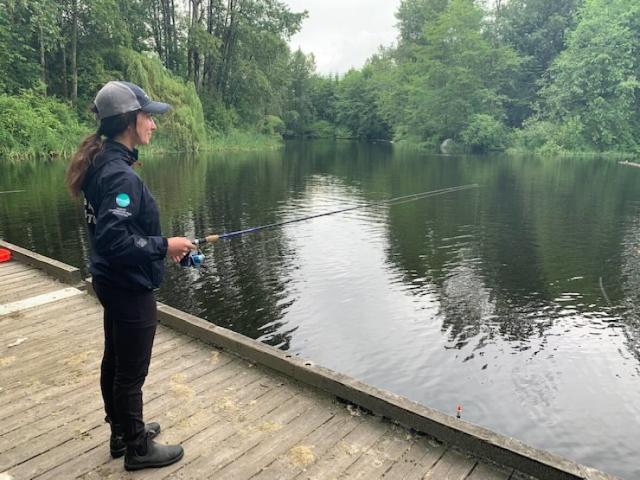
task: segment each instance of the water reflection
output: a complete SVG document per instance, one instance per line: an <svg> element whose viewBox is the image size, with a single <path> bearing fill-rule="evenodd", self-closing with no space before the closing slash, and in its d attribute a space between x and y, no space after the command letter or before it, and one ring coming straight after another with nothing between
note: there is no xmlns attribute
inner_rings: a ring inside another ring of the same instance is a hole
<svg viewBox="0 0 640 480"><path fill-rule="evenodd" d="M247 228L448 186L478 183L482 188L396 205L378 206L291 225L206 246L204 269L197 271L168 265L167 280L158 294L163 301L236 331L450 413L462 402L466 419L631 479L640 475L632 460L640 437L640 399L636 393L640 361L640 252L640 171L598 160L429 156L385 146L335 142L289 143L283 151L194 157L168 156L145 161L140 171L159 203L166 234L197 236ZM70 201L62 187L64 167L61 163L1 164L0 191L26 189L25 193L0 196L0 237L83 268L88 254L80 205ZM599 280L611 302L606 302Z"/></svg>

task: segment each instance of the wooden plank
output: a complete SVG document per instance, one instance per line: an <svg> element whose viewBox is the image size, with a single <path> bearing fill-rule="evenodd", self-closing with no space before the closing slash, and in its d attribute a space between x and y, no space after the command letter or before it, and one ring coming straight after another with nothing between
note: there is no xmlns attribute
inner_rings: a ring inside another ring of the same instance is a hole
<svg viewBox="0 0 640 480"><path fill-rule="evenodd" d="M11 414L0 422L1 433L0 438L4 440L16 428L30 430L24 434L18 432L19 438L25 438L32 430L36 430L34 423L51 417L51 405L57 405L53 416L61 418L65 408L73 410L75 403L82 403L84 396L89 392L99 391L98 383L100 358L96 358L93 362L87 364L84 373L79 377L81 381L64 383L58 388L49 388L38 391L29 398L19 404L11 405ZM159 355L163 362L170 365L183 355L190 353L188 348L178 355L178 350L168 350L167 355ZM152 382L155 377L150 375L148 382ZM16 417L21 420L16 422Z"/></svg>
<svg viewBox="0 0 640 480"><path fill-rule="evenodd" d="M27 273L36 273L47 277L46 273L45 273L38 269L18 262L11 262L9 263L4 263L0 264L0 279L4 278L11 275Z"/></svg>
<svg viewBox="0 0 640 480"><path fill-rule="evenodd" d="M0 437L3 447L11 447L6 450L10 455L13 450L19 451L23 444L29 452L45 451L48 445L54 445L69 432L74 433L82 430L86 426L86 422L92 420L102 423L102 417L99 413L102 409L102 399L96 381L95 386L77 390L73 395L65 397L60 403L48 397L40 410L45 414L35 421L29 423L27 414L20 417L27 417L26 423ZM212 367L205 364L200 357L187 360L187 350L182 349L180 354L172 356L166 356L162 374L159 378L166 379L183 369L194 365L207 371ZM153 398L154 390L145 387L145 398ZM183 364L179 365L177 361L181 359ZM171 353L180 352L174 350Z"/></svg>
<svg viewBox="0 0 640 480"><path fill-rule="evenodd" d="M9 328L13 329L25 326L32 325L37 322L47 321L48 320L53 321L52 312L56 312L68 310L70 312L82 308L87 308L95 304L94 300L89 301L89 299L82 296L71 298L57 304L49 304L30 311L26 311L13 314L0 318L0 331L4 331Z"/></svg>
<svg viewBox="0 0 640 480"><path fill-rule="evenodd" d="M203 403L203 395L207 395L209 401L215 401L215 394L210 396L207 393L217 387L224 393L224 388L229 385L237 385L238 375L246 368L244 362L233 358L231 363L225 364L223 369L219 364L216 369L197 378L189 379L189 385L196 393L193 398L186 398L179 394L174 396L164 388L163 394L157 396L145 404L145 416L160 422L162 429L162 437L157 440L162 443L166 441L168 430L177 423L186 424L199 423L201 410L196 409ZM103 437L103 442L97 444L83 453L61 463L43 475L42 479L72 478L85 476L91 477L98 471L101 479L112 475L119 479L123 469L122 462L112 462L108 450L108 430ZM174 412L185 410L185 403L189 405L191 417L178 417ZM243 382L253 382L255 377L244 376ZM99 435L96 431L95 436Z"/></svg>
<svg viewBox="0 0 640 480"><path fill-rule="evenodd" d="M78 354L78 352L91 350L102 351L102 345L98 343L93 343L92 340L96 340L95 328L90 325L83 326L84 331L79 333L74 337L74 325L67 325L47 339L31 336L21 345L11 348L7 348L3 355L11 355L16 357L16 363L9 369L1 369L1 378L6 386L12 379L41 378L49 379L48 375L54 372L64 375L64 371L59 371L60 363L64 364L66 360L73 362L73 356ZM75 343L66 349L52 349L56 346L72 337ZM92 315L98 325L100 318L98 314ZM18 337L12 336L9 341L15 342Z"/></svg>
<svg viewBox="0 0 640 480"><path fill-rule="evenodd" d="M14 297L6 300L1 303L5 303L8 301L14 301L23 299L52 290L61 289L70 286L50 279L40 279L42 280L37 280L27 285L12 285L2 289L3 294L11 293Z"/></svg>
<svg viewBox="0 0 640 480"><path fill-rule="evenodd" d="M28 298L32 296L38 295L61 289L63 285L59 284L40 283L42 284L35 285L31 287L27 290L23 289L18 289L17 291L11 292L11 297L5 300L0 302L3 303L11 302L21 300ZM3 291L2 294L7 293L7 291Z"/></svg>
<svg viewBox="0 0 640 480"><path fill-rule="evenodd" d="M97 342L97 335L101 335L102 325L102 313L93 308L79 311L92 323L80 324L74 324L72 318L60 317L60 325L50 325L49 329L35 330L15 330L0 338L0 355L16 355L18 362L11 372L5 372L1 374L15 377L19 367L26 375L30 371L37 372L40 367L37 363L47 356L51 359L50 364L56 359L73 354L82 349L87 349L90 344L102 351L102 342ZM67 349L56 348L73 338Z"/></svg>
<svg viewBox="0 0 640 480"><path fill-rule="evenodd" d="M446 449L443 445L425 436L416 436L410 449L389 468L385 474L385 478L401 478L407 480L421 480L426 474L439 460L444 454Z"/></svg>
<svg viewBox="0 0 640 480"><path fill-rule="evenodd" d="M390 425L389 422L383 420L377 417L367 415L362 419L365 420L335 445L313 464L308 467L294 478L299 479L305 479L309 478L318 479L333 479L338 477L354 463L359 459L361 455L365 452L386 433Z"/></svg>
<svg viewBox="0 0 640 480"><path fill-rule="evenodd" d="M25 328L16 328L8 331L0 337L0 355L21 353L22 361L33 360L43 353L52 351L59 352L60 348L51 348L52 345L58 345L77 335L77 342L83 339L83 335L90 334L94 336L102 330L102 313L96 308L88 308L77 311L92 323L74 323L73 314L69 316L61 316L57 318L59 323L54 322L47 327L41 326L29 326ZM18 338L27 339L18 345L10 346Z"/></svg>
<svg viewBox="0 0 640 480"><path fill-rule="evenodd" d="M514 469L509 469L492 465L485 463L479 462L473 470L466 480L509 480Z"/></svg>
<svg viewBox="0 0 640 480"><path fill-rule="evenodd" d="M81 303L69 309L64 309L64 304L60 303L44 318L39 318L16 319L12 324L1 324L0 328L3 332L0 336L0 356L6 347L2 344L9 343L19 337L26 337L33 340L38 339L38 342L31 341L22 345L23 347L30 346L38 346L38 350L43 350L39 345L45 346L49 343L57 343L58 347L67 337L70 333L74 335L83 334L88 332L101 333L103 329L103 311L101 306L93 303ZM57 352L60 348L54 348Z"/></svg>
<svg viewBox="0 0 640 480"><path fill-rule="evenodd" d="M103 347L102 343L87 343L96 340L94 329L90 327L82 334L78 334L74 336L73 348L69 347L65 350L56 350L54 354L37 338L29 337L27 341L11 350L7 355L12 355L15 361L11 364L0 370L0 382L4 387L5 392L1 392L0 401L6 401L6 396L35 384L52 387L62 384L70 382L65 379L69 366L84 360L80 355L94 349L96 358L101 358ZM171 339L159 330L154 343L154 353L161 352L167 349L162 345ZM0 411L0 418L6 417L6 412ZM188 337L183 337L182 342L189 342ZM64 342L64 338L60 336L59 341ZM49 348L55 344L48 344Z"/></svg>
<svg viewBox="0 0 640 480"><path fill-rule="evenodd" d="M20 275L20 278L9 278L5 280L5 284L2 287L2 298L9 298L7 295L8 292L15 292L19 290L23 290L28 294L35 285L59 285L60 289L69 286L54 279L38 273L25 273Z"/></svg>
<svg viewBox="0 0 640 480"><path fill-rule="evenodd" d="M63 289L54 291L44 294L30 297L26 299L0 305L0 316L10 314L24 310L29 309L50 303L60 301L64 299L79 295L86 295L86 293L73 287L68 287Z"/></svg>
<svg viewBox="0 0 640 480"><path fill-rule="evenodd" d="M406 429L399 427L395 425L391 425L388 431L342 474L350 479L375 479L383 477L395 462L399 458L409 451L414 442L412 436L407 433Z"/></svg>
<svg viewBox="0 0 640 480"><path fill-rule="evenodd" d="M182 402L178 407L168 407L164 404L149 405L149 407L157 409L161 415L158 419L163 427L161 442L183 444L188 459L194 454L193 437L201 438L204 432L211 432L211 428L218 428L230 422L248 422L256 415L260 415L264 404L272 402L281 403L294 394L287 389L282 387L281 383L264 377L264 373L256 369L247 369L245 361L240 361L241 373L235 373L228 381L215 383L209 382L201 387L196 386L197 393L192 402ZM84 479L106 478L112 476L118 479L124 470L122 464L106 460L96 468L94 464L84 466L84 474L78 476ZM136 473L136 479L150 478L154 479L162 475L167 475L180 466L174 465L162 469L162 473L150 471ZM206 444L195 441L195 446L209 448Z"/></svg>
<svg viewBox="0 0 640 480"><path fill-rule="evenodd" d="M36 268L16 261L11 261L5 262L0 263L0 277L6 274L17 272L32 271L37 270Z"/></svg>
<svg viewBox="0 0 640 480"><path fill-rule="evenodd" d="M263 468L252 480L289 480L304 471L308 466L313 464L359 425L363 421L361 417L356 417L349 414L343 406L338 406L333 418L328 422L322 425L305 438L300 440L298 444L293 446L284 454L279 455L268 465Z"/></svg>
<svg viewBox="0 0 640 480"><path fill-rule="evenodd" d="M37 415L37 412L27 412L29 409L55 399L61 395L68 399L71 394L87 385L93 385L94 378L99 372L98 364L101 360L101 352L93 356L86 355L81 351L79 355L69 357L68 362L73 367L73 362L78 362L78 366L90 360L85 371L79 370L71 370L73 375L64 375L70 371L69 367L63 368L56 365L52 366L53 371L62 370L56 375L41 367L36 373L26 371L24 383L40 385L45 387L31 392L31 396L20 402L15 402L5 408L0 414L0 432L6 433L10 427L7 422L16 421L15 415L20 413L23 423L26 423L25 415ZM170 343L164 342L154 348L155 350L154 356L174 355L175 348L196 341L188 338L183 337ZM21 389L23 385L17 385L15 389ZM45 376L40 376L41 372Z"/></svg>
<svg viewBox="0 0 640 480"><path fill-rule="evenodd" d="M42 359L45 363L41 365L39 360L33 360L27 363L27 367L22 376L10 383L9 380L10 376L7 372L9 371L0 370L0 384L2 384L4 389L0 394L0 401L6 405L18 399L18 397L21 391L30 391L33 393L29 387L34 386L49 387L53 389L61 383L57 380L53 381L49 375L42 377L39 375L47 366L46 362L47 358L53 361L54 355L51 353L48 358L46 351ZM154 343L154 355L166 350L165 344L170 338L160 330ZM96 350L102 351L102 343L95 345ZM5 416L4 411L0 411L0 419ZM75 354L80 353L78 349Z"/></svg>
<svg viewBox="0 0 640 480"><path fill-rule="evenodd" d="M29 442L29 449L32 456L22 463L16 464L9 470L10 474L20 478L41 475L74 458L83 452L90 450L101 444L106 446L108 437L108 427L103 423L101 408L93 415L82 415L78 417L76 424L71 425L67 424L62 428L38 438L37 442ZM195 359L196 370L201 377L208 371L215 369L215 365L207 364L200 359ZM184 403L185 399L182 395L170 395L165 387L155 398L167 396L176 404ZM179 362L174 362L174 367L166 371L165 377L172 376L181 369ZM145 414L149 416L148 407ZM147 400L153 400L146 395ZM38 454L33 455L34 451Z"/></svg>
<svg viewBox="0 0 640 480"><path fill-rule="evenodd" d="M36 271L18 271L8 274L4 273L0 275L0 287L4 288L5 287L20 285L27 287L34 279L46 279L50 281L54 281L51 279L49 279L40 272Z"/></svg>
<svg viewBox="0 0 640 480"><path fill-rule="evenodd" d="M303 396L297 394L285 401L279 400L269 403L262 402L257 416L246 421L240 422L234 421L226 422L219 427L215 424L203 431L203 435L196 435L185 442L185 452L188 445L190 454L177 467L174 477L203 478L232 462L248 448L255 445L254 435L260 436L260 432L267 432L272 429L277 429L306 412L310 412L313 404ZM200 437L197 443L193 441L196 437ZM216 455L211 455L212 450Z"/></svg>
<svg viewBox="0 0 640 480"><path fill-rule="evenodd" d="M83 397L87 395L87 391L93 392L98 390L98 382L100 357L95 357L86 367L84 372L80 372L77 376L81 381L71 381L67 378L63 377L62 385L68 385L69 389L62 389L58 390L46 389L39 394L32 397L23 407L19 405L11 406L11 415L4 417L0 422L0 431L5 435L18 428L29 427L31 423L50 416L52 404L58 404L58 399L69 408L73 409L75 404L82 401ZM197 351L199 347L194 339L178 338L179 343L172 344L182 348L169 348L157 355L163 362L171 364L193 352ZM153 369L148 381L153 383L159 374L164 379L172 370L162 369L157 373ZM55 410L57 416L62 414L59 407Z"/></svg>
<svg viewBox="0 0 640 480"><path fill-rule="evenodd" d="M22 285L18 286L14 286L4 289L0 293L0 303L3 304L11 301L11 302L24 299L31 296L59 289L63 286L59 283L56 283L50 280L45 279L45 280L33 282L27 289Z"/></svg>
<svg viewBox="0 0 640 480"><path fill-rule="evenodd" d="M262 430L251 432L237 444L234 452L235 458L221 468L216 470L210 461L203 462L205 472L207 468L220 478L247 479L252 478L276 458L293 448L300 440L325 424L335 417L334 409L326 402L326 398L318 397L317 393L308 393L307 398L311 408L288 421L275 416L275 421L269 417L269 425L282 425L277 431ZM211 460L213 456L205 456L206 460Z"/></svg>
<svg viewBox="0 0 640 480"><path fill-rule="evenodd" d="M70 266L58 261L41 255L5 241L0 240L0 246L8 249L12 251L12 256L15 261L33 266L43 270L48 274L66 283L73 285L77 284L81 282L80 269Z"/></svg>
<svg viewBox="0 0 640 480"><path fill-rule="evenodd" d="M449 448L445 453L429 472L425 475L424 480L464 480L474 468L477 462L476 460L453 449Z"/></svg>

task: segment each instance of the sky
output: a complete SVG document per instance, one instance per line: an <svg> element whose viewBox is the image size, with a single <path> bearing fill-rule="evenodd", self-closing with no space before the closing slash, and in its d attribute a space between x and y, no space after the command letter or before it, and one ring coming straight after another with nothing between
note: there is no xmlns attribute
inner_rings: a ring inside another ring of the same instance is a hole
<svg viewBox="0 0 640 480"><path fill-rule="evenodd" d="M282 0L294 12L308 11L309 15L303 22L301 31L292 37L289 43L293 51L300 47L304 53L314 53L318 73L324 74L335 73L344 73L352 67L361 68L366 60L377 51L380 45L388 46L394 43L397 37L395 13L401 0Z"/></svg>

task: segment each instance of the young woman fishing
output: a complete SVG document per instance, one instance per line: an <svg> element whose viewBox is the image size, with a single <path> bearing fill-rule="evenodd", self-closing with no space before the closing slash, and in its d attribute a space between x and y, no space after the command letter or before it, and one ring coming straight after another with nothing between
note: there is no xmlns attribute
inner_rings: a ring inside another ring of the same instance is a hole
<svg viewBox="0 0 640 480"><path fill-rule="evenodd" d="M111 427L110 450L114 458L123 456L126 470L165 466L179 461L184 454L180 445L162 445L152 440L161 431L158 423L143 424L142 387L148 372L157 322L156 302L153 291L161 284L164 272L163 260L168 256L178 263L195 246L185 237L166 238L161 235L158 210L154 198L132 167L138 156L135 146L148 144L156 127L152 115L165 113L170 108L169 104L152 101L140 87L128 82L111 81L98 92L92 108L99 120L98 130L83 141L71 161L66 178L68 188L74 197L83 194L90 245L90 269L94 289L104 309L104 352L101 367L101 387L107 421Z"/></svg>

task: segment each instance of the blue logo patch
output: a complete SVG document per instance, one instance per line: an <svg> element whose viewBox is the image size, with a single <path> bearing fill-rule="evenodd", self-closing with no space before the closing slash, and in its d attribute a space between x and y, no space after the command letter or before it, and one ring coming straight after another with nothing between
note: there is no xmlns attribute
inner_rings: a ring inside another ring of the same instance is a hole
<svg viewBox="0 0 640 480"><path fill-rule="evenodd" d="M125 193L119 193L116 197L116 204L120 207L125 208L130 205L130 197Z"/></svg>

